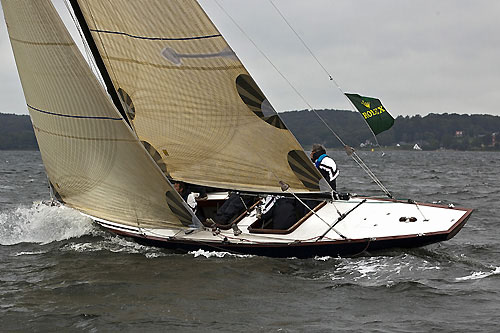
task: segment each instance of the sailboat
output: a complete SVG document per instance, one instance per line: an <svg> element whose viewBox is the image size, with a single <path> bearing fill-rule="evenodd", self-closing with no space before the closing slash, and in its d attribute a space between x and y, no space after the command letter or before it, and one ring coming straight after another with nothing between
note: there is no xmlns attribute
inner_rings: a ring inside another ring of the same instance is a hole
<svg viewBox="0 0 500 333"><path fill-rule="evenodd" d="M97 77L84 58L49 0L1 0L8 30L27 104L52 192L59 202L88 216L105 229L145 244L185 250L202 249L279 257L298 257L350 255L387 248L420 246L450 239L462 228L472 213L471 209L444 206L406 201L357 196L336 196L213 23L196 0L134 1L69 0L70 5L99 72ZM254 202L226 225L208 224L197 216L173 187L174 180L215 189L197 204L208 220L227 199L229 192L255 196ZM314 207L287 229L272 228L261 221L260 198L268 195L289 197L301 201L316 201Z"/></svg>

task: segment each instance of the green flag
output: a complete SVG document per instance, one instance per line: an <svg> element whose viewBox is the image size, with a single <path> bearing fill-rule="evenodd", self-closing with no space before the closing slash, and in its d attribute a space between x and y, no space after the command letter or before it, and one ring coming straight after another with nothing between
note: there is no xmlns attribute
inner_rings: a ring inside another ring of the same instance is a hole
<svg viewBox="0 0 500 333"><path fill-rule="evenodd" d="M362 115L375 135L376 135L392 127L394 123L394 119L387 111L382 105L380 100L375 98L362 96L356 94L344 93Z"/></svg>

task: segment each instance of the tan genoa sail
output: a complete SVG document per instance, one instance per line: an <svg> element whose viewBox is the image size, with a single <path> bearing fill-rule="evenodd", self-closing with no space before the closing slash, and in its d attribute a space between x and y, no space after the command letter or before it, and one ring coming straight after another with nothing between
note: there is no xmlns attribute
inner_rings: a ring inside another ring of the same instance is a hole
<svg viewBox="0 0 500 333"><path fill-rule="evenodd" d="M166 227L183 228L190 225L196 225L196 219L144 148L113 106L78 50L50 1L14 0L1 0L15 57L25 96L48 177L58 197L67 205L88 214L119 223L139 227Z"/></svg>
<svg viewBox="0 0 500 333"><path fill-rule="evenodd" d="M329 187L305 154L295 138L281 121L269 102L216 28L195 0L168 0L127 1L77 0L79 5L115 88L118 92L135 130L140 139L146 143L152 152L166 167L166 173L173 178L193 183L231 189L273 192L280 191L279 181L287 183L294 192L307 192L330 191Z"/></svg>

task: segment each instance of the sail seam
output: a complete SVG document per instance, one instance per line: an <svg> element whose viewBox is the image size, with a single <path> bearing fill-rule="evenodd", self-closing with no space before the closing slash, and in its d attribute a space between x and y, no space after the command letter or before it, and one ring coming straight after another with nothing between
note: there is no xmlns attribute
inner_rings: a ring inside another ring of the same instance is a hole
<svg viewBox="0 0 500 333"><path fill-rule="evenodd" d="M216 71L234 69L240 69L244 68L242 65L226 66L209 67L205 66L181 66L183 67L176 66L157 64L149 62L139 61L133 59L127 58L112 57L108 57L108 60L116 61L120 62L137 64L147 66L158 68L162 68L176 70L189 70L212 71Z"/></svg>
<svg viewBox="0 0 500 333"><path fill-rule="evenodd" d="M15 41L24 44L32 45L49 46L72 46L76 44L74 43L70 43L50 42L36 42L23 40L11 37L10 38L11 41Z"/></svg>
<svg viewBox="0 0 500 333"><path fill-rule="evenodd" d="M133 35L125 32L96 29L90 29L90 31L100 33L113 34L126 36L132 38L150 40L165 40L174 41L193 40L206 39L211 38L222 37L222 35L220 34L202 36L186 37L179 37L175 38L171 37L152 37Z"/></svg>
<svg viewBox="0 0 500 333"><path fill-rule="evenodd" d="M120 142L136 142L135 140L127 139L106 138L99 138L85 137L68 135L56 133L45 130L42 129L34 125L33 124L33 128L38 131L46 134L51 135L73 139L83 140L88 141L99 141Z"/></svg>
<svg viewBox="0 0 500 333"><path fill-rule="evenodd" d="M28 107L33 110L38 112L56 116L73 118L86 119L110 120L122 120L122 118L118 118L102 116L90 116L72 115L68 115L51 112L39 109L27 104Z"/></svg>

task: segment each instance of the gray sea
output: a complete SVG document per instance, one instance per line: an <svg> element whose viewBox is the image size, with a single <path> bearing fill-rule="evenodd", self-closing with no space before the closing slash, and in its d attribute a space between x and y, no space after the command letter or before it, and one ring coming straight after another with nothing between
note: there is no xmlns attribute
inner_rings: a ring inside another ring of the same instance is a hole
<svg viewBox="0 0 500 333"><path fill-rule="evenodd" d="M450 241L416 249L397 249L376 253L366 253L352 258L318 257L311 259L279 259L200 251L181 254L166 250L142 246L99 229L87 218L68 208L41 206L36 203L49 197L44 169L38 152L0 151L0 330L22 332L201 332L336 332L498 332L500 328L500 248L499 217L500 153L489 152L415 151L366 152L359 154L396 197L474 208L475 212L460 233ZM338 186L341 190L361 194L382 195L361 170L343 152L332 152L341 170Z"/></svg>

